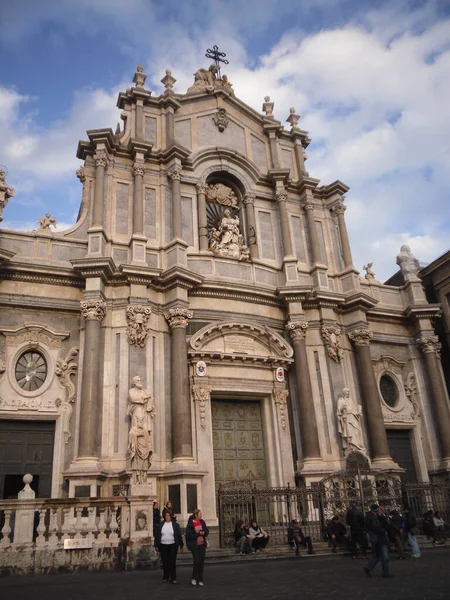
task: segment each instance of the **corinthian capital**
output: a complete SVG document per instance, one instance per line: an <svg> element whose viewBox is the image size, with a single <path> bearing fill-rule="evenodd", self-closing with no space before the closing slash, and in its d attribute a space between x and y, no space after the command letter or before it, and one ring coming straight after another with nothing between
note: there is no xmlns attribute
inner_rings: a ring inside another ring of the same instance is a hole
<svg viewBox="0 0 450 600"><path fill-rule="evenodd" d="M135 162L132 169L133 175L134 177L139 176L143 177L145 174L145 168L144 164Z"/></svg>
<svg viewBox="0 0 450 600"><path fill-rule="evenodd" d="M193 312L188 309L184 308L177 307L177 308L170 309L164 313L164 315L169 324L170 328L186 328L188 324L188 320L193 317Z"/></svg>
<svg viewBox="0 0 450 600"><path fill-rule="evenodd" d="M181 178L182 171L181 167L177 166L175 166L168 172L168 176L172 181L175 180L180 180Z"/></svg>
<svg viewBox="0 0 450 600"><path fill-rule="evenodd" d="M206 194L207 186L205 183L201 182L200 182L196 184L197 193L200 194Z"/></svg>
<svg viewBox="0 0 450 600"><path fill-rule="evenodd" d="M277 191L276 190L275 197L277 202L286 202L287 200L287 193L285 189L283 188L282 188Z"/></svg>
<svg viewBox="0 0 450 600"><path fill-rule="evenodd" d="M373 337L373 333L367 328L361 328L352 331L348 333L349 339L357 346L369 346L370 342Z"/></svg>
<svg viewBox="0 0 450 600"><path fill-rule="evenodd" d="M305 321L289 321L285 327L289 334L292 341L304 340L306 336L306 332L308 328L308 323Z"/></svg>
<svg viewBox="0 0 450 600"><path fill-rule="evenodd" d="M87 300L81 302L81 306L82 316L87 320L96 320L101 321L105 317L106 313L106 303L102 300Z"/></svg>
<svg viewBox="0 0 450 600"><path fill-rule="evenodd" d="M94 156L96 167L106 167L109 161L107 153L104 151L98 151Z"/></svg>
<svg viewBox="0 0 450 600"><path fill-rule="evenodd" d="M305 211L313 210L314 208L311 198L307 197L302 201L302 205Z"/></svg>
<svg viewBox="0 0 450 600"><path fill-rule="evenodd" d="M433 335L433 336L422 337L416 338L416 342L421 352L425 354L431 353L435 353L438 355L440 355L441 344L440 344L438 336Z"/></svg>
<svg viewBox="0 0 450 600"><path fill-rule="evenodd" d="M250 192L249 192L247 193L246 193L243 199L244 206L245 205L250 204L250 205L254 204L255 198L256 200L256 196L254 193Z"/></svg>
<svg viewBox="0 0 450 600"><path fill-rule="evenodd" d="M347 207L344 204L342 200L339 200L333 207L332 209L333 211L337 216L345 213Z"/></svg>

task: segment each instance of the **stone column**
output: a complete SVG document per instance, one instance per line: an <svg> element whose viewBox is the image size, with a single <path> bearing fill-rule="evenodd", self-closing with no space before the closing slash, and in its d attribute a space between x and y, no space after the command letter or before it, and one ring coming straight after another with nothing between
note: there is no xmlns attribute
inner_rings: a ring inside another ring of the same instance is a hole
<svg viewBox="0 0 450 600"><path fill-rule="evenodd" d="M108 158L105 151L98 151L94 157L96 165L94 196L92 222L92 226L103 226L104 208L104 182L105 170L108 163Z"/></svg>
<svg viewBox="0 0 450 600"><path fill-rule="evenodd" d="M373 460L383 460L390 459L390 454L379 394L370 349L370 341L374 335L366 327L354 330L348 334L351 341L354 343L358 357L359 367L363 396L363 403L365 410L367 426L371 447Z"/></svg>
<svg viewBox="0 0 450 600"><path fill-rule="evenodd" d="M173 106L166 106L166 135L167 147L170 147L174 143L175 139L175 129L174 110Z"/></svg>
<svg viewBox="0 0 450 600"><path fill-rule="evenodd" d="M259 254L257 242L256 231L255 211L254 207L254 203L256 196L252 193L248 193L244 195L243 201L245 206L246 214L247 225L248 235L248 241L250 253L252 259L259 258Z"/></svg>
<svg viewBox="0 0 450 600"><path fill-rule="evenodd" d="M321 459L319 441L310 374L308 364L305 338L308 325L307 321L289 321L286 326L290 336L294 352L294 359L298 393L298 397L300 420L300 427L302 451L303 459Z"/></svg>
<svg viewBox="0 0 450 600"><path fill-rule="evenodd" d="M341 243L343 255L344 263L345 267L348 268L353 266L353 262L352 257L350 244L345 220L344 215L346 207L341 199L337 204L335 204L332 210L336 214L338 222Z"/></svg>
<svg viewBox="0 0 450 600"><path fill-rule="evenodd" d="M182 169L178 166L174 166L169 173L169 176L172 182L172 214L173 236L175 238L182 238L182 228L181 205L181 175Z"/></svg>
<svg viewBox="0 0 450 600"><path fill-rule="evenodd" d="M303 207L305 211L308 226L312 257L313 264L321 263L321 257L319 241L318 237L316 224L314 216L314 207L311 199L308 196L303 203Z"/></svg>
<svg viewBox="0 0 450 600"><path fill-rule="evenodd" d="M101 443L102 433L101 429L102 417L102 393L101 386L102 382L101 371L102 365L100 352L101 323L106 313L106 303L102 300L87 300L81 302L82 315L85 320L85 327L83 353L83 365L81 389L79 435L78 458L95 459L101 455Z"/></svg>
<svg viewBox="0 0 450 600"><path fill-rule="evenodd" d="M429 388L435 416L435 420L440 440L442 455L442 459L450 459L450 414L440 366L439 352L440 348L439 340L437 336L423 336L416 340L418 346L424 356L424 361L428 379Z"/></svg>
<svg viewBox="0 0 450 600"><path fill-rule="evenodd" d="M198 221L199 249L200 251L204 250L208 250L208 236L207 225L206 202L206 184L199 182L196 187L197 189L197 199Z"/></svg>
<svg viewBox="0 0 450 600"><path fill-rule="evenodd" d="M144 231L143 202L143 179L145 172L145 167L143 163L139 162L135 162L133 165L134 187L133 208L133 234L143 235Z"/></svg>
<svg viewBox="0 0 450 600"><path fill-rule="evenodd" d="M299 180L306 171L305 164L305 151L303 147L302 143L300 139L296 138L294 144L294 152L299 176Z"/></svg>
<svg viewBox="0 0 450 600"><path fill-rule="evenodd" d="M192 318L193 313L186 308L176 307L168 310L164 315L171 329L171 375L172 397L172 441L173 459L192 458L192 430L190 396L189 392L188 369L186 337L187 320Z"/></svg>
<svg viewBox="0 0 450 600"><path fill-rule="evenodd" d="M284 249L284 256L293 256L293 248L289 224L289 217L287 209L287 193L285 188L280 188L276 192L275 196L279 207L281 227L283 247Z"/></svg>

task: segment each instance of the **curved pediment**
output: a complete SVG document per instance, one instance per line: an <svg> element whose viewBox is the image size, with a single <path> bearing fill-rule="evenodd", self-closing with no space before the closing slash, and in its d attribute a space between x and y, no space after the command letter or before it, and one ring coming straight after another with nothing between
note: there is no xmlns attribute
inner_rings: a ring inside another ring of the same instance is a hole
<svg viewBox="0 0 450 600"><path fill-rule="evenodd" d="M271 328L250 323L231 321L222 321L207 325L190 338L191 354L203 354L227 356L244 356L265 359L291 362L293 355L293 350L288 342Z"/></svg>

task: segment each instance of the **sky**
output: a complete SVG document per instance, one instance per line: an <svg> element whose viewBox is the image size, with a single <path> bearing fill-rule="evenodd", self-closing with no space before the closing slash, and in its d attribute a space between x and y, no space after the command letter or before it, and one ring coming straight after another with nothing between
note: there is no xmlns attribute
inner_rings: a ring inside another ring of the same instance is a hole
<svg viewBox="0 0 450 600"><path fill-rule="evenodd" d="M274 116L284 124L292 105L302 117L299 126L309 132L312 142L308 149L307 171L324 185L338 179L350 186L345 214L356 268L371 261L377 278L382 282L397 270L396 257L402 244L408 244L421 263L431 262L450 247L450 0L102 0L0 0L0 165L8 167L7 183L17 191L3 212L2 228L31 230L37 228L38 218L48 212L56 217L60 231L74 224L81 199L81 186L74 174L81 163L75 156L78 140L87 138L85 130L115 126L120 119L116 106L117 94L130 86L137 64L143 64L148 76L146 86L158 96L163 90L160 80L169 67L177 81L173 90L182 94L192 84L194 71L211 63L204 55L216 43L231 63L221 71L227 74L239 98L260 112L266 94L275 102Z"/></svg>

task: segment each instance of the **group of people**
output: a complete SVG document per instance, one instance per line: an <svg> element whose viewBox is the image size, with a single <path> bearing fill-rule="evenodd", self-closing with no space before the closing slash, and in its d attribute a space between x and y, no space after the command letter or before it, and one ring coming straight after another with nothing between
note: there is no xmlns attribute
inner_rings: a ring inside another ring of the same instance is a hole
<svg viewBox="0 0 450 600"><path fill-rule="evenodd" d="M255 553L264 551L270 539L270 535L261 527L260 527L255 519L251 521L248 527L245 527L243 520L238 520L235 526L234 535L235 545L239 554L244 555L255 551Z"/></svg>
<svg viewBox="0 0 450 600"><path fill-rule="evenodd" d="M154 543L156 551L160 554L163 572L163 582L177 584L176 573L176 561L179 548L183 552L184 544L180 526L177 522L177 518L174 512L172 503L169 499L161 512L157 502L153 502L153 515ZM203 574L206 549L209 545L208 540L209 530L203 518L201 510L196 508L188 520L185 533L186 545L193 557L193 569L191 579L191 585L203 586Z"/></svg>

